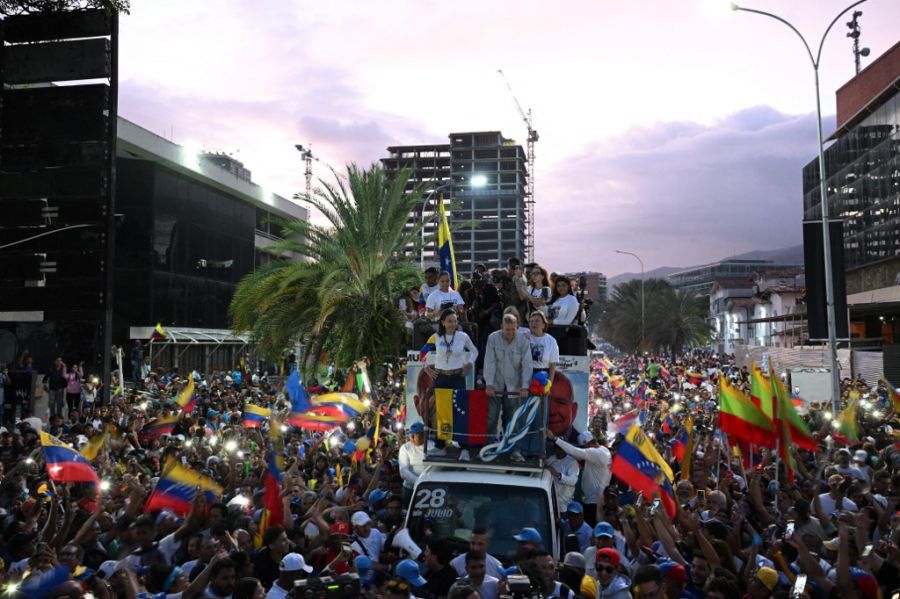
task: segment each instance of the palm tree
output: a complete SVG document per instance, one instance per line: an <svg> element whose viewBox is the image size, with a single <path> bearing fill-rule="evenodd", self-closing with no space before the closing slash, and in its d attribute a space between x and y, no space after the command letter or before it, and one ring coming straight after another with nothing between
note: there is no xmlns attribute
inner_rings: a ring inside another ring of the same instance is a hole
<svg viewBox="0 0 900 599"><path fill-rule="evenodd" d="M707 320L708 310L708 300L688 291L676 290L669 286L667 290L651 298L649 309L654 316L648 326L648 336L654 344L654 349L668 351L673 360L688 346L700 346L708 343L713 328Z"/></svg>
<svg viewBox="0 0 900 599"><path fill-rule="evenodd" d="M420 225L406 230L406 222L421 196L419 190L405 191L410 172L401 172L389 180L380 166L374 165L367 170L350 164L345 181L338 177L335 185L323 182L310 198L299 194L297 198L319 211L329 223L325 226L298 220L283 223L283 239L266 249L277 259L242 279L230 307L234 330L248 330L261 355L275 358L294 343L305 339L307 347L304 371L313 370L326 343L337 367L346 367L365 356L376 362L403 351L406 338L403 318L397 307L404 290L419 281L420 275L412 263L402 258L401 253L407 246L419 247ZM299 256L301 261L280 258L289 253Z"/></svg>
<svg viewBox="0 0 900 599"><path fill-rule="evenodd" d="M676 291L667 281L660 279L648 279L644 284L645 301L643 335L642 340L641 313L641 280L633 280L616 286L610 298L601 308L600 332L603 337L624 352L633 353L644 351L666 351L676 357L687 345L701 345L708 340L711 330L706 320L706 303L693 294Z"/></svg>

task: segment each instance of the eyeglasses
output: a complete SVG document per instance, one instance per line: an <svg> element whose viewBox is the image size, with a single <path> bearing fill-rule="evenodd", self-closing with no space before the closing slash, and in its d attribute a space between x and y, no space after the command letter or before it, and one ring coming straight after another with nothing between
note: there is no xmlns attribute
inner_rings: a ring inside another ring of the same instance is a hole
<svg viewBox="0 0 900 599"><path fill-rule="evenodd" d="M599 566L599 564L596 568L597 572L615 573L616 569L614 566Z"/></svg>

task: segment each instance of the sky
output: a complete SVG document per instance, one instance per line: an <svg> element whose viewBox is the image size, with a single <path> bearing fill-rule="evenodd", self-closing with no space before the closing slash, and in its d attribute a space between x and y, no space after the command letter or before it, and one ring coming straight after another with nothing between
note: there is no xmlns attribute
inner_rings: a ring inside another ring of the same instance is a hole
<svg viewBox="0 0 900 599"><path fill-rule="evenodd" d="M252 171L254 182L287 198L304 189L303 164L294 144L308 145L322 162L340 168L347 163L370 164L386 156L388 145L445 143L450 132L496 130L524 143L527 132L498 69L502 68L522 106L532 110L539 135L535 164L536 259L550 270L596 270L611 275L638 270L635 259L614 253L618 249L640 254L646 268L693 265L752 250L781 248L801 243L801 167L816 157L815 100L812 66L800 40L785 26L767 17L729 10L727 0L690 0L613 3L606 0L455 0L332 0L325 2L286 0L132 0L131 14L121 17L119 115L180 144L233 154ZM821 60L822 113L826 137L835 127L835 90L855 74L845 14L828 35ZM849 4L849 0L756 0L746 6L776 13L797 27L815 49L829 22ZM872 50L863 67L899 41L900 1L870 0L861 5L862 44ZM324 164L314 165L315 177L331 177Z"/></svg>

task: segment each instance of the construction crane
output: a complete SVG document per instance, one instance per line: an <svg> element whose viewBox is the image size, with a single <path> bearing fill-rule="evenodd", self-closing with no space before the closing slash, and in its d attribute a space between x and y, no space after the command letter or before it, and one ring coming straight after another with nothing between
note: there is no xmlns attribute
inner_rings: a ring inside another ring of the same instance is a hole
<svg viewBox="0 0 900 599"><path fill-rule="evenodd" d="M305 163L306 196L310 198L312 190L312 178L313 174L312 169L312 164L313 160L318 161L320 159L312 154L311 148L305 147L301 144L296 144L295 147L300 153Z"/></svg>
<svg viewBox="0 0 900 599"><path fill-rule="evenodd" d="M525 195L526 211L526 229L525 244L526 262L534 262L534 239L535 235L534 226L535 221L534 210L535 203L534 192L534 171L535 153L534 146L540 136L533 126L532 112L530 108L526 112L522 107L502 69L497 69L498 74L503 79L521 118L527 126L527 163L526 184L527 190Z"/></svg>

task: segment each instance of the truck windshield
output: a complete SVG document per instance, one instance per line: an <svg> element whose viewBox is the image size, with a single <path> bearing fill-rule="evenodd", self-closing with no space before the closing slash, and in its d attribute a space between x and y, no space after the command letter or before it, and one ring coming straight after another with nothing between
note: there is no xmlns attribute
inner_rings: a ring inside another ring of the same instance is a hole
<svg viewBox="0 0 900 599"><path fill-rule="evenodd" d="M411 537L420 545L425 537L434 536L450 539L460 550L467 550L470 533L475 528L483 527L487 530L490 541L489 553L507 564L514 559L517 546L513 536L525 527L533 527L540 533L547 550L551 537L551 530L548 499L542 490L535 488L513 488L498 485L463 483L435 483L421 483L417 488L409 509L408 526Z"/></svg>

